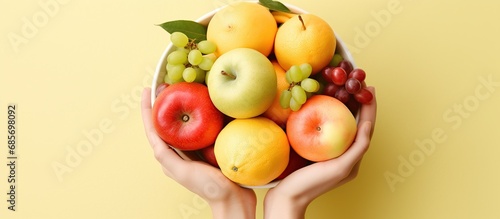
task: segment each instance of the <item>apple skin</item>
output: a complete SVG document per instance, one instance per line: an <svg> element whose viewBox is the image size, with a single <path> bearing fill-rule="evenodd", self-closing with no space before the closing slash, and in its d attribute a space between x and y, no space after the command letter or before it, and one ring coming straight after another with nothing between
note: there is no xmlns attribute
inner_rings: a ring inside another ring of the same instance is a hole
<svg viewBox="0 0 500 219"><path fill-rule="evenodd" d="M152 113L154 127L160 138L173 147L182 150L189 151L198 150L213 144L223 126L223 122L224 118L222 113L216 109L209 98L208 89L204 84L181 82L166 87L158 96L153 106Z"/></svg>
<svg viewBox="0 0 500 219"><path fill-rule="evenodd" d="M354 140L357 130L356 120L348 108L340 101L332 97L324 95L314 95L302 106L300 110L291 113L287 122L287 135L293 149L301 156L308 160L316 162L323 161L338 157L348 149Z"/></svg>
<svg viewBox="0 0 500 219"><path fill-rule="evenodd" d="M270 60L261 53L256 50L247 48L236 48L225 53L216 60L211 69L206 81L208 88L210 97L214 105L223 113L233 118L248 118L255 117L265 112L272 105L276 92L277 80L274 68Z"/></svg>
<svg viewBox="0 0 500 219"><path fill-rule="evenodd" d="M276 178L275 180L281 180L285 178L289 175L297 170L310 164L311 162L297 154L293 149L294 148L290 148L289 161L289 162L286 168L281 174L281 175Z"/></svg>
<svg viewBox="0 0 500 219"><path fill-rule="evenodd" d="M219 166L215 156L214 149L214 145L213 145L206 147L200 150L199 152L202 158L209 164L217 168L219 168Z"/></svg>

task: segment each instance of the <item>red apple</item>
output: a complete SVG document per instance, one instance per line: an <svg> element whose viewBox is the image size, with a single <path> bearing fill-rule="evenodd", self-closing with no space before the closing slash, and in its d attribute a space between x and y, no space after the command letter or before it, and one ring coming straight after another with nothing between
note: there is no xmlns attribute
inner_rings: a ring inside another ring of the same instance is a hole
<svg viewBox="0 0 500 219"><path fill-rule="evenodd" d="M328 160L339 156L345 152L351 145L356 134L357 128L356 120L348 108L340 101L332 97L324 95L314 95L302 106L300 110L291 113L287 123L287 135L292 148L301 156L307 159L315 162Z"/></svg>
<svg viewBox="0 0 500 219"><path fill-rule="evenodd" d="M286 168L281 174L281 175L276 178L276 180L280 180L283 179L295 171L303 167L307 166L310 162L299 155L292 149L294 148L290 148L289 161L289 162Z"/></svg>
<svg viewBox="0 0 500 219"><path fill-rule="evenodd" d="M215 167L219 168L219 166L215 156L214 149L214 145L213 145L206 147L200 150L200 154L205 161L211 165Z"/></svg>
<svg viewBox="0 0 500 219"><path fill-rule="evenodd" d="M173 147L182 150L190 151L204 148L214 144L216 138L223 126L223 114L217 110L211 101L208 93L208 89L204 84L181 82L168 86L160 93L155 101L152 112L154 126L159 136L167 143Z"/></svg>

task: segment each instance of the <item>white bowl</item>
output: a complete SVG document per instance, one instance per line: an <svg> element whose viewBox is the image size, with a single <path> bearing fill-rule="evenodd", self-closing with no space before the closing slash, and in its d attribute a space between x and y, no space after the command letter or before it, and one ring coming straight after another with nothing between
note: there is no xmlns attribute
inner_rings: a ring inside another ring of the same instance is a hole
<svg viewBox="0 0 500 219"><path fill-rule="evenodd" d="M151 104L153 105L155 101L156 97L156 90L158 86L163 82L166 72L167 57L170 52L174 51L173 45L171 42L166 48L163 53L158 63L155 71L151 89ZM356 66L354 60L345 43L341 40L340 36L335 33L336 39L336 53L341 54L344 59L350 61L354 69ZM174 148L181 158L185 160L202 160L198 153L194 151L182 151ZM195 21L202 24L207 25L215 13L222 8L218 8L202 16ZM260 186L252 186L240 185L243 187L255 189L258 188L272 188L276 186L280 181L273 181L273 182ZM308 12L296 6L284 3L292 12L300 14L304 14L308 13ZM257 1L251 1L257 3Z"/></svg>

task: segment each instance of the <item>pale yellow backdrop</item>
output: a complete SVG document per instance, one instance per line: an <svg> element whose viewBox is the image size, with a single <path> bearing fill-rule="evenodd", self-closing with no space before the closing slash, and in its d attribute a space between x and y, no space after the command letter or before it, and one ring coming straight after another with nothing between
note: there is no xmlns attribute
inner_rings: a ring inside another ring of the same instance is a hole
<svg viewBox="0 0 500 219"><path fill-rule="evenodd" d="M177 19L196 19L206 12L236 0L201 0L97 1L63 0L12 1L0 0L0 218L56 219L63 218L182 219L211 218L209 207L195 195L163 175L150 150L143 132L139 106L139 96L143 86L149 86L156 63L169 42L167 33L154 24ZM389 0L320 1L288 0L284 2L298 6L327 20L349 46L358 65L368 71L367 83L377 87L379 110L375 136L356 180L316 199L307 210L307 218L322 219L338 218L367 219L467 219L471 218L500 219L499 125L500 95L499 38L500 2L492 0L475 1ZM17 104L16 212L8 210L8 188L7 108L9 104ZM262 218L261 202L266 190L259 190L259 218Z"/></svg>

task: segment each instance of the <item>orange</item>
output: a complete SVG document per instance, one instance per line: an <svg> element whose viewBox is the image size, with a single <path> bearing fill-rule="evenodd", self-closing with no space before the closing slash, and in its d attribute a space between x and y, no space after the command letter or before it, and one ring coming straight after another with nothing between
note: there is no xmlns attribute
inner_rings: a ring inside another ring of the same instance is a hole
<svg viewBox="0 0 500 219"><path fill-rule="evenodd" d="M295 15L295 14L285 12L277 11L273 11L271 12L273 16L278 24L281 24L285 22Z"/></svg>
<svg viewBox="0 0 500 219"><path fill-rule="evenodd" d="M277 23L270 11L265 7L257 3L245 2L240 2L226 6L217 12L216 12L210 21L207 28L207 40L208 40L216 44L217 48L215 54L219 56L230 50L242 47L255 49L256 50L267 56L273 51L273 46L275 37L277 30Z"/></svg>
<svg viewBox="0 0 500 219"><path fill-rule="evenodd" d="M327 22L318 16L311 14L303 14L292 17L280 26L277 32L275 40L274 51L276 57L280 65L287 71L293 65L299 65L304 63L308 63L312 66L313 74L320 72L325 67L328 65L334 54L336 47L336 38L333 30Z"/></svg>
<svg viewBox="0 0 500 219"><path fill-rule="evenodd" d="M284 109L280 104L280 97L283 91L288 89L290 85L286 79L286 72L275 60L271 60L273 65L276 73L277 79L277 92L274 100L272 104L263 114L263 116L272 120L280 126L284 128L286 126L286 122L289 116L292 111L290 108Z"/></svg>
<svg viewBox="0 0 500 219"><path fill-rule="evenodd" d="M214 150L216 159L223 174L229 179L242 185L251 186L259 186L267 184L278 177L285 169L288 164L289 158L290 148L286 134L281 128L272 121L264 117L255 117L246 119L236 119L227 124L219 134L216 140Z"/></svg>

